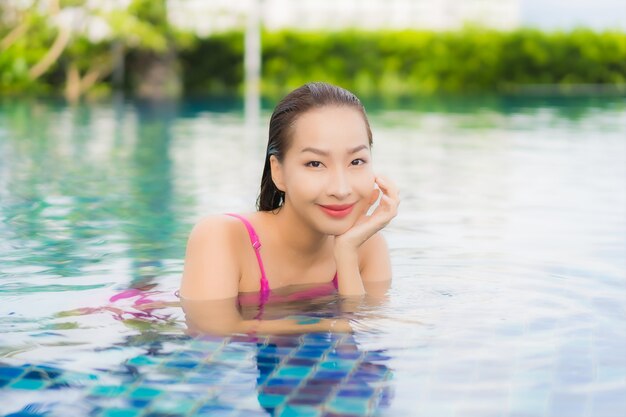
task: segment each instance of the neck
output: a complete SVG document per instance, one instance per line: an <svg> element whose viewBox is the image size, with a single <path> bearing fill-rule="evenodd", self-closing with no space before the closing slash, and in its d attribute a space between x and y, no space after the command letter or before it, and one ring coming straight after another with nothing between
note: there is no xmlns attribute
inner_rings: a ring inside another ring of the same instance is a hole
<svg viewBox="0 0 626 417"><path fill-rule="evenodd" d="M315 257L328 243L331 237L312 228L310 224L306 222L292 210L288 202L286 202L276 215L273 215L277 237L291 253L301 258Z"/></svg>

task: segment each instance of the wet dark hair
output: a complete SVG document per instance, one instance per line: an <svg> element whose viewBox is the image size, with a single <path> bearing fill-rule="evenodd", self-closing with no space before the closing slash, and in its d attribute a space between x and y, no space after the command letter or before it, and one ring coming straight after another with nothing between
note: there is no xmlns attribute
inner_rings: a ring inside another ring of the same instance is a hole
<svg viewBox="0 0 626 417"><path fill-rule="evenodd" d="M372 134L364 107L358 98L349 91L337 86L322 82L310 82L292 91L279 102L274 110L269 123L269 135L264 167L261 182L260 192L257 201L257 210L262 211L271 211L281 207L284 202L284 192L278 190L271 177L270 156L274 155L281 163L290 144L291 131L298 117L310 110L330 105L352 107L362 114L366 126L369 145L372 146Z"/></svg>

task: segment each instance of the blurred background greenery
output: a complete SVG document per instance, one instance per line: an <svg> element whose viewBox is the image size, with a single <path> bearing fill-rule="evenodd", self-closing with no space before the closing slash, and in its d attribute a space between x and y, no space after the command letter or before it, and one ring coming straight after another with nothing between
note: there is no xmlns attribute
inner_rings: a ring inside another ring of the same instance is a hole
<svg viewBox="0 0 626 417"><path fill-rule="evenodd" d="M507 93L543 91L574 92L626 92L626 33L621 29L604 29L577 27L560 30L547 30L516 25L505 28L473 22L450 28L376 28L336 27L315 30L307 26L275 29L261 25L261 95L276 97L310 80L323 80L341 85L363 96L411 96L420 94L465 93ZM114 91L123 91L134 96L169 97L196 95L238 96L244 93L244 22L241 18L227 28L206 33L171 22L172 7L180 9L186 1L148 0L91 1L87 0L8 0L0 2L0 95L63 95L71 101L108 96Z"/></svg>

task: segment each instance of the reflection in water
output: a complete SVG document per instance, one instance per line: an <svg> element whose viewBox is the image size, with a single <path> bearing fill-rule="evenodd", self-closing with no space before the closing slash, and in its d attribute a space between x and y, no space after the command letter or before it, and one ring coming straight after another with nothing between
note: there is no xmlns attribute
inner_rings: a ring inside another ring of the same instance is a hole
<svg viewBox="0 0 626 417"><path fill-rule="evenodd" d="M131 288L138 288L150 283L163 264L160 260L172 258L167 248L175 234L176 220L172 208L173 192L172 163L170 157L171 127L176 117L177 110L174 103L161 103L157 105L148 102L137 105L136 112L138 118L137 133L129 175L131 182L126 209L133 221L127 222L124 226L124 230L128 237L129 249L129 258L133 260Z"/></svg>

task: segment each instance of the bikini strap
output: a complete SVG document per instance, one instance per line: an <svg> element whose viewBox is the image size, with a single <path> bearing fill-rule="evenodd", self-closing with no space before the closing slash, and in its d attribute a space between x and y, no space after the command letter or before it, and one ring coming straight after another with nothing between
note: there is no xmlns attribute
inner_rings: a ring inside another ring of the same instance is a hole
<svg viewBox="0 0 626 417"><path fill-rule="evenodd" d="M245 225L249 235L252 246L255 252L256 257L258 262L261 274L261 278L260 285L261 289L260 292L263 297L270 291L262 260L260 253L261 242L253 227L249 221L244 217L240 215L232 213L226 213L226 215L240 219Z"/></svg>

